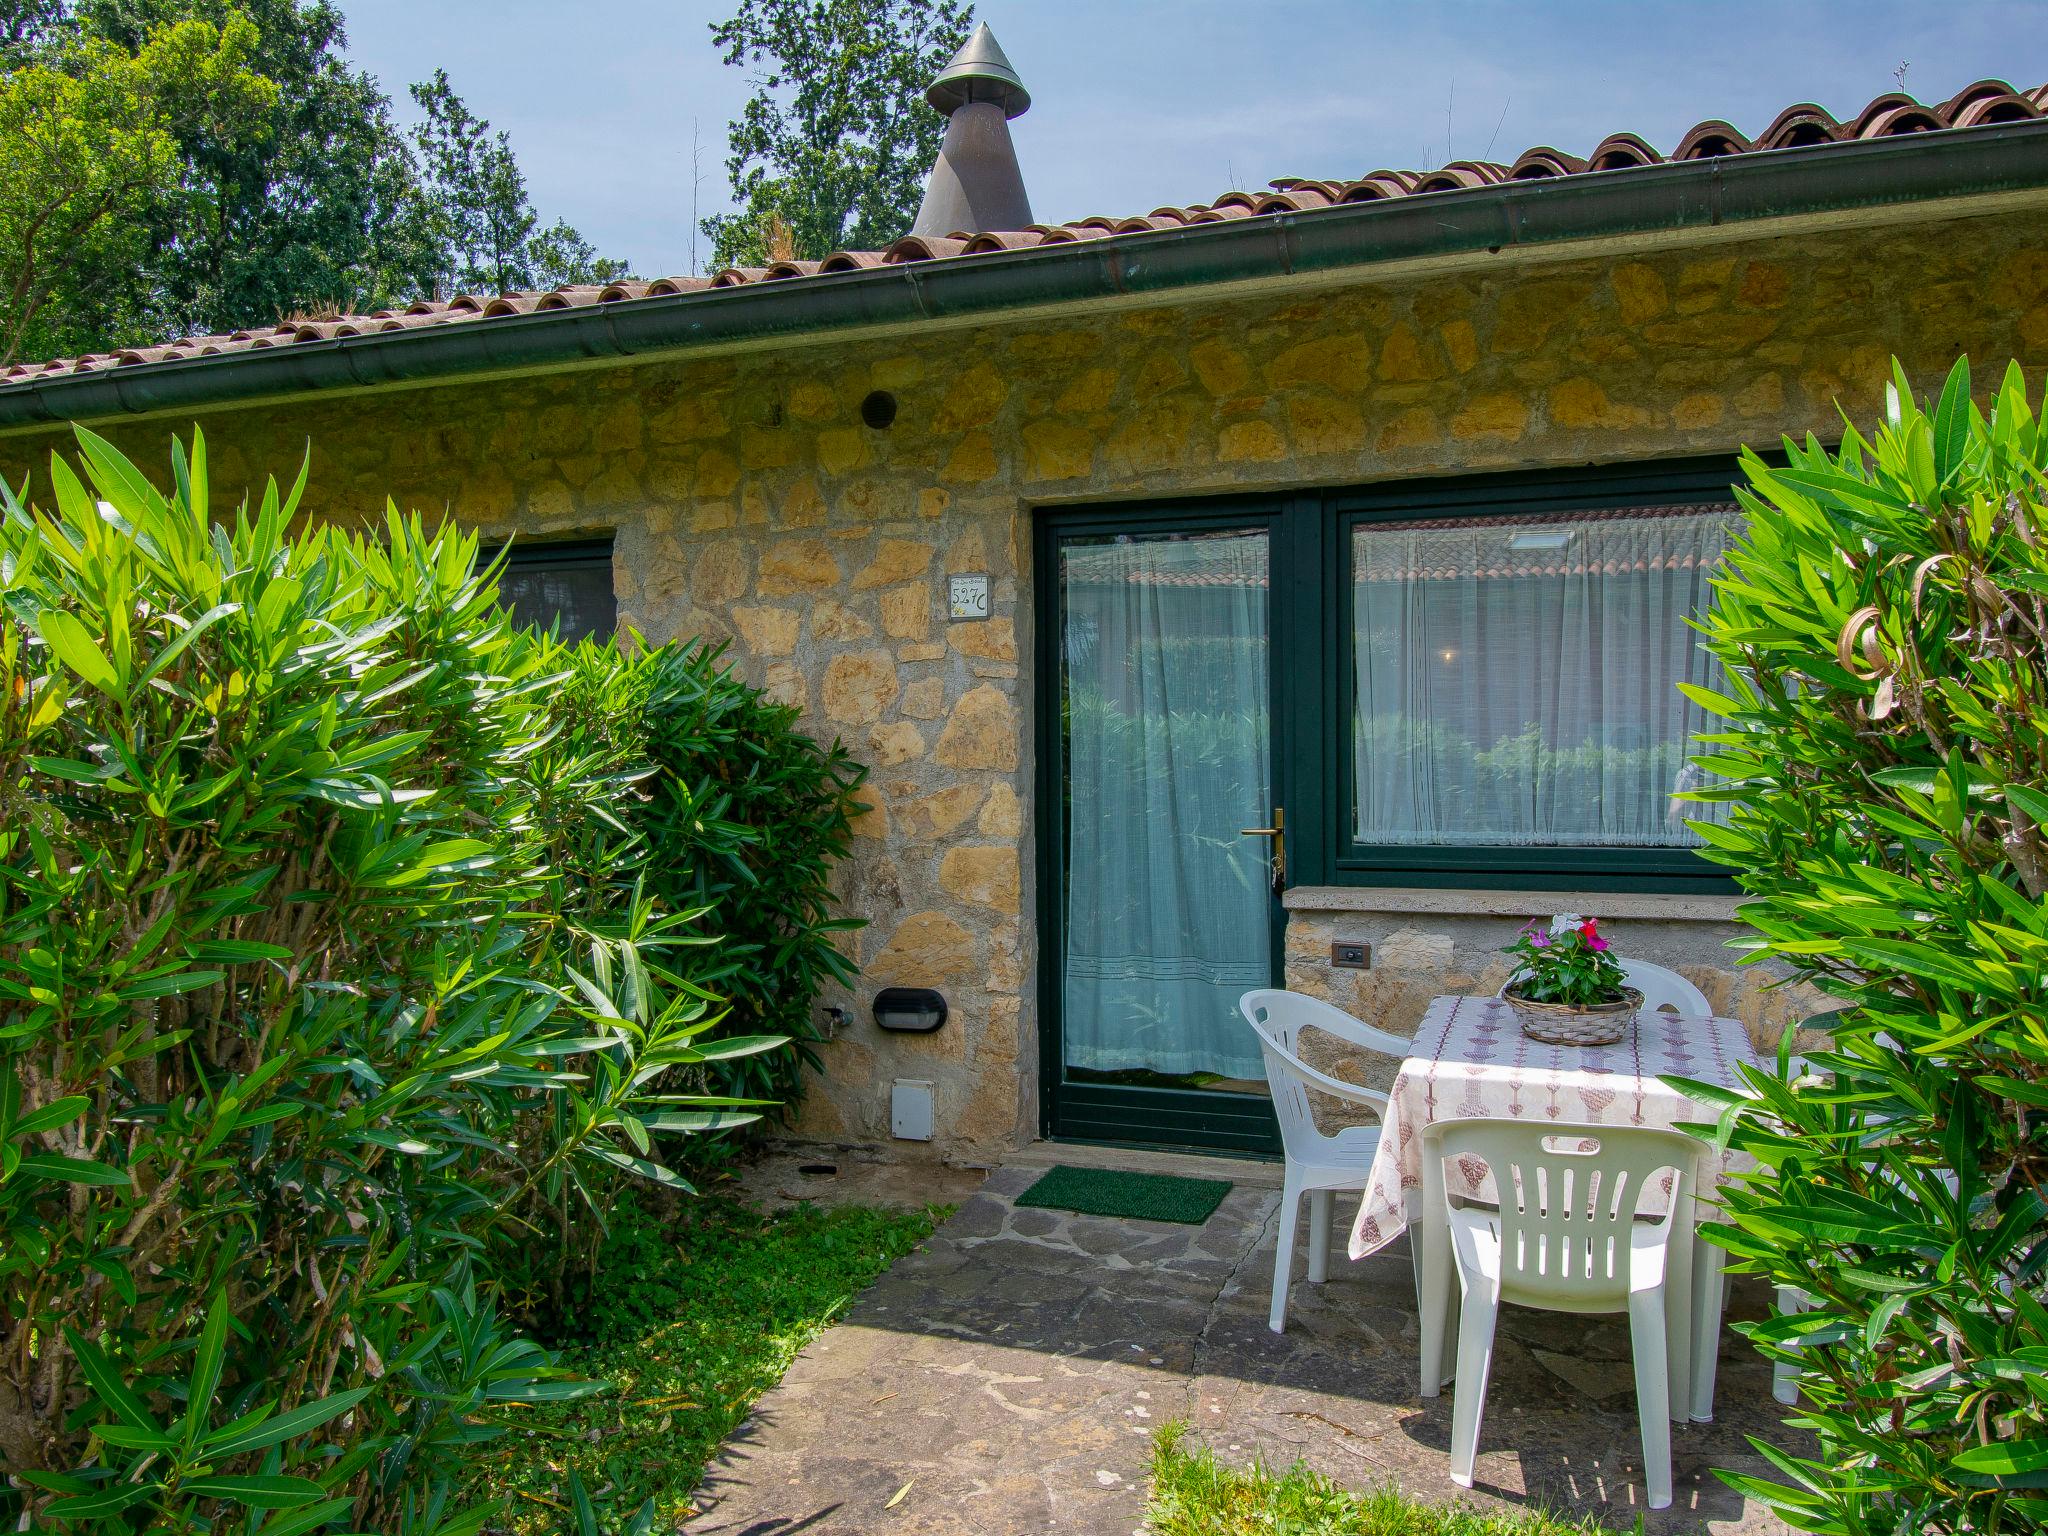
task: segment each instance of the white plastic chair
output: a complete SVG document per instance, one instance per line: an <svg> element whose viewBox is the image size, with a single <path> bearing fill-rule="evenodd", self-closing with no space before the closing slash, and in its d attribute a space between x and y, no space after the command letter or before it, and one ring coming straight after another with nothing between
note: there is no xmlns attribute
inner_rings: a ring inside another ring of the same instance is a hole
<svg viewBox="0 0 2048 1536"><path fill-rule="evenodd" d="M1675 971L1648 962L1625 959L1621 961L1627 984L1644 994L1644 1010L1654 1012L1671 1012L1682 1018L1710 1018L1714 1012L1701 990Z"/></svg>
<svg viewBox="0 0 2048 1536"><path fill-rule="evenodd" d="M1327 1134L1318 1129L1311 1114L1310 1088L1383 1114L1389 1095L1332 1077L1306 1064L1300 1057L1299 1040L1304 1029L1316 1028L1356 1047L1400 1059L1407 1057L1411 1043L1365 1024L1324 1001L1282 990L1264 989L1244 993L1238 1009L1259 1037L1285 1154L1285 1176L1269 1318L1270 1329L1283 1333L1300 1203L1305 1194L1311 1199L1309 1281L1319 1284L1327 1280L1333 1191L1365 1189L1381 1135L1378 1126L1352 1126Z"/></svg>
<svg viewBox="0 0 2048 1536"><path fill-rule="evenodd" d="M1672 1503L1669 1419L1685 1416L1666 1350L1670 1338L1689 1338L1693 1228L1692 1199L1700 1144L1680 1132L1640 1128L1489 1119L1438 1121L1424 1131L1424 1218L1448 1222L1462 1302L1451 1447L1451 1477L1460 1487L1471 1487L1499 1305L1504 1301L1552 1311L1628 1314L1649 1507L1663 1509ZM1450 1205L1442 1164L1449 1158L1474 1158L1488 1165L1499 1197L1498 1208ZM1654 1222L1636 1219L1641 1191L1669 1171L1670 1205Z"/></svg>

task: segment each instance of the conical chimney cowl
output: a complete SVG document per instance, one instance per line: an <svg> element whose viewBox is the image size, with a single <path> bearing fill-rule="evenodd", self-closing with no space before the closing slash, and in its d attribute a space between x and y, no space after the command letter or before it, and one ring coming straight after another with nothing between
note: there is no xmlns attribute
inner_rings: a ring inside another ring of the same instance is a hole
<svg viewBox="0 0 2048 1536"><path fill-rule="evenodd" d="M931 106L948 117L968 102L988 102L1002 107L1006 118L1013 119L1030 109L1031 97L986 23L982 23L946 68L928 86L925 97Z"/></svg>
<svg viewBox="0 0 2048 1536"><path fill-rule="evenodd" d="M958 231L1018 230L1034 223L1007 122L1028 110L1031 98L985 22L927 89L927 101L949 119L911 234L939 238Z"/></svg>

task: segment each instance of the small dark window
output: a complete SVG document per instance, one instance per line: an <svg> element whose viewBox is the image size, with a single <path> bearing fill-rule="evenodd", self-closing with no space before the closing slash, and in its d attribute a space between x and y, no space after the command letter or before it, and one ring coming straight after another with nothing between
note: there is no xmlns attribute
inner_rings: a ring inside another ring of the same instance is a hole
<svg viewBox="0 0 2048 1536"><path fill-rule="evenodd" d="M500 578L501 599L522 623L543 628L559 622L560 637L566 641L613 634L618 621L612 571L612 539L607 538L562 542L513 543ZM478 558L485 561L496 557L496 550L484 550Z"/></svg>

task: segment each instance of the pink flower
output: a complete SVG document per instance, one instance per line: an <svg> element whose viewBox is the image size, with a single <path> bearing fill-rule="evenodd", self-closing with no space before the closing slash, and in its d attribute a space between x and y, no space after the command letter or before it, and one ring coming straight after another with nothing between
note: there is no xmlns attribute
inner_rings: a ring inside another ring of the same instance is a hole
<svg viewBox="0 0 2048 1536"><path fill-rule="evenodd" d="M1586 940L1588 948L1596 953L1607 951L1610 947L1609 942L1595 934L1589 934Z"/></svg>
<svg viewBox="0 0 2048 1536"><path fill-rule="evenodd" d="M1552 941L1549 934L1539 929L1531 929L1528 933L1528 937L1532 946L1538 948L1548 947Z"/></svg>

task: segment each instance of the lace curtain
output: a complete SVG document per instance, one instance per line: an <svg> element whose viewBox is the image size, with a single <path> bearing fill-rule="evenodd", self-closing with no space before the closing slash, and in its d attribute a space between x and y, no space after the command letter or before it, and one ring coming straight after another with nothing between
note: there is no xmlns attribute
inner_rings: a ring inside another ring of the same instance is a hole
<svg viewBox="0 0 2048 1536"><path fill-rule="evenodd" d="M1242 991L1271 984L1270 913L1265 841L1239 835L1270 814L1268 758L1267 558L1263 532L1205 536L1134 537L1065 547L1061 557L1068 791L1064 1038L1070 1067L1258 1079L1264 1074L1254 1038L1234 1010Z"/></svg>
<svg viewBox="0 0 2048 1536"><path fill-rule="evenodd" d="M1701 841L1683 822L1711 818L1715 808L1673 798L1699 781L1686 759L1711 718L1677 689L1679 681L1714 687L1715 665L1686 621L1711 601L1710 579L1732 539L1733 507L1678 507L1589 512L1545 519L1495 518L1359 526L1354 536L1356 715L1353 725L1357 840L1366 845L1435 846L1690 847Z"/></svg>

